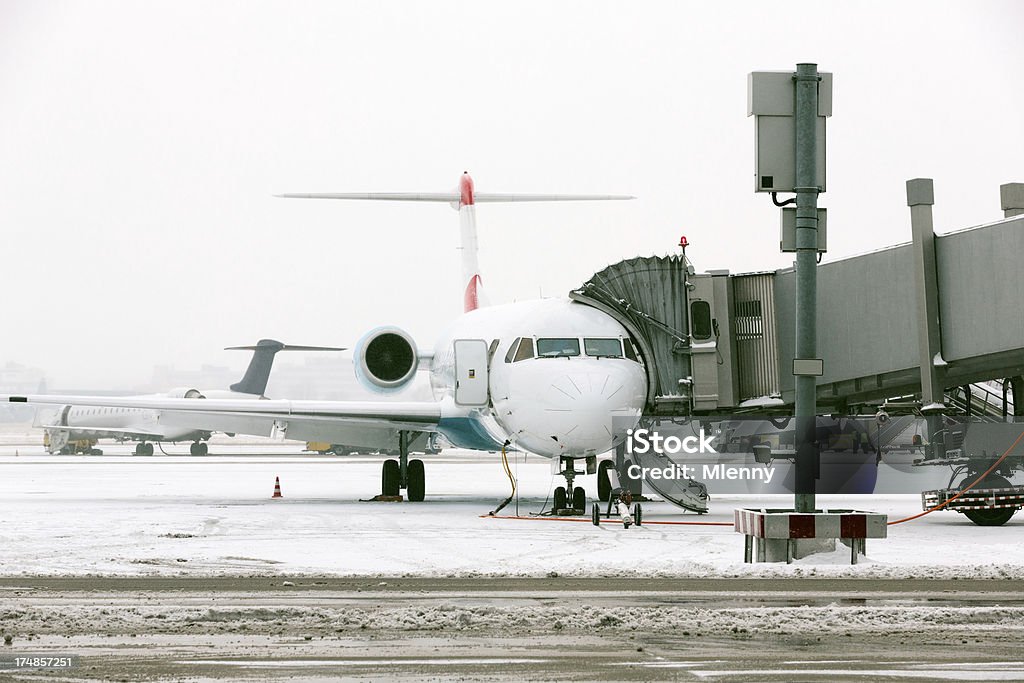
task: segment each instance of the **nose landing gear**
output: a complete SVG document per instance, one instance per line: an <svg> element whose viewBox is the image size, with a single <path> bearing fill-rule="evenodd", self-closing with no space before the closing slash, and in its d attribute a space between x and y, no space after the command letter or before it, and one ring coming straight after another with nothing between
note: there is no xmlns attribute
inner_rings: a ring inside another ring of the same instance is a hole
<svg viewBox="0 0 1024 683"><path fill-rule="evenodd" d="M577 475L590 474L596 472L596 457L586 457L586 470L581 472L575 469L576 458L566 457L560 457L557 464L557 474L561 474L566 479L566 486L560 486L556 488L553 495L552 514L559 515L581 515L586 513L586 492L582 487L574 486L574 480Z"/></svg>

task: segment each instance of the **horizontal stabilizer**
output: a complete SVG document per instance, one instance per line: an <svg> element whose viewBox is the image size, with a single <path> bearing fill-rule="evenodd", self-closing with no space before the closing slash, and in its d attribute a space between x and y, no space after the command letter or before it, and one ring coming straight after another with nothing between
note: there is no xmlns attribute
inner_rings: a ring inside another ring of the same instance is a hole
<svg viewBox="0 0 1024 683"><path fill-rule="evenodd" d="M442 192L440 193L294 193L274 195L283 198L328 199L396 201L460 203L461 194L457 192ZM635 196L625 195L554 194L487 193L474 193L473 197L476 203L489 202L537 202L560 201L622 200L633 200Z"/></svg>
<svg viewBox="0 0 1024 683"><path fill-rule="evenodd" d="M276 351L344 351L347 347L328 347L316 346L294 345L288 345L277 343L281 346L277 346ZM250 350L254 351L272 345L270 344L263 344L261 345L239 346L229 347L225 347L225 350Z"/></svg>

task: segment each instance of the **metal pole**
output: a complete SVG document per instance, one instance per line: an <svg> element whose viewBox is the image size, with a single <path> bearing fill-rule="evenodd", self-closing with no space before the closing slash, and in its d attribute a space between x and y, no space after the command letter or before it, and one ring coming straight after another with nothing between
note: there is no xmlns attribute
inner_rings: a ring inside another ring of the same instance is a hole
<svg viewBox="0 0 1024 683"><path fill-rule="evenodd" d="M817 220L817 202L818 198L816 137L819 79L816 64L798 64L795 79L795 117L796 243L796 359L812 359L817 357L816 312L817 299L816 274L818 247ZM812 376L798 374L795 378L796 392L796 465L794 509L798 512L810 513L816 509L815 487L819 466L819 456L816 441L816 379Z"/></svg>

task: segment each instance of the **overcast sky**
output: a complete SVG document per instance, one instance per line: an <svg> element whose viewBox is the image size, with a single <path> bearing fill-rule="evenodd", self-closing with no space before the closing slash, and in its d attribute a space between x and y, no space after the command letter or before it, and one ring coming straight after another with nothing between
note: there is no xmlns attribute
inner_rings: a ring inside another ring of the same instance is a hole
<svg viewBox="0 0 1024 683"><path fill-rule="evenodd" d="M0 358L46 369L52 386L131 386L155 365L245 364L221 347L272 337L293 343L350 345L376 324L398 324L426 347L460 309L457 214L445 205L371 204L276 199L274 192L437 191L454 188L463 169L472 172L478 191L630 193L637 201L605 204L487 205L478 208L483 282L494 302L563 295L601 268L628 256L669 253L685 232L697 269L765 270L786 266L793 259L778 253L778 215L768 196L753 193L753 120L746 117L746 75L751 70L791 70L803 60L835 74L833 117L828 122L828 260L909 240L905 179L934 177L938 232L1000 219L998 184L1024 180L1023 4L1016 2L683 3L525 2L175 2L0 2L0 210L4 300Z"/></svg>

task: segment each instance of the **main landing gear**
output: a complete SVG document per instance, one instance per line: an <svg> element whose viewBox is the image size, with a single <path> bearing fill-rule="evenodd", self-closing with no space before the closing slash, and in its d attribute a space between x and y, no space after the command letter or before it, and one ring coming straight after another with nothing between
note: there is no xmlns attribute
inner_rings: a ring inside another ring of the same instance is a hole
<svg viewBox="0 0 1024 683"><path fill-rule="evenodd" d="M208 447L207 443L201 441L197 441L190 445L190 454L193 456L206 456L208 453Z"/></svg>
<svg viewBox="0 0 1024 683"><path fill-rule="evenodd" d="M389 459L384 461L382 468L382 496L399 496L401 488L406 490L407 499L411 502L423 502L425 495L425 470L423 461L419 459L408 460L409 433L405 431L399 431L399 460Z"/></svg>
<svg viewBox="0 0 1024 683"><path fill-rule="evenodd" d="M586 491L581 487L574 486L573 481L577 475L592 474L596 469L596 457L586 457L586 471L580 472L575 470L575 458L567 457L560 457L557 466L557 474L561 474L566 479L566 487L559 486L554 490L552 509L552 514L584 514L586 509Z"/></svg>
<svg viewBox="0 0 1024 683"><path fill-rule="evenodd" d="M152 456L154 452L154 448L152 443L141 442L136 445L134 453L137 456Z"/></svg>

